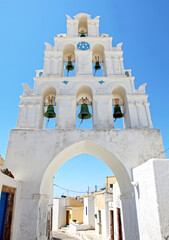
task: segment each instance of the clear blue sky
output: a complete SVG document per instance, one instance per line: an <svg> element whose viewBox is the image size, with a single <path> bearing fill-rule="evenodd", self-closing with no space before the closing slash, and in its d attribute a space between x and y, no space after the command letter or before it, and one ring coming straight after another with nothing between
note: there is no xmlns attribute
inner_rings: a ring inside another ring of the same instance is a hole
<svg viewBox="0 0 169 240"><path fill-rule="evenodd" d="M66 13L72 17L80 12L90 13L92 17L100 16L100 33L109 33L113 38L113 46L120 42L123 42L124 58L125 69L132 68L132 73L135 77L135 88L147 81L146 93L149 94L150 109L154 128L160 129L162 134L165 149L169 148L169 65L169 1L167 0L144 0L140 1L132 0L107 0L103 1L97 0L75 1L61 0L63 1L51 0L31 0L27 1L17 0L0 0L0 31L1 35L0 42L0 65L1 75L0 96L1 104L0 139L0 153L4 158L5 155L10 129L15 128L18 114L19 97L23 92L22 83L25 83L33 87L33 78L35 75L35 69L43 69L43 60L45 47L44 42L54 43L54 38L57 34L66 32ZM169 159L169 151L165 153Z"/></svg>

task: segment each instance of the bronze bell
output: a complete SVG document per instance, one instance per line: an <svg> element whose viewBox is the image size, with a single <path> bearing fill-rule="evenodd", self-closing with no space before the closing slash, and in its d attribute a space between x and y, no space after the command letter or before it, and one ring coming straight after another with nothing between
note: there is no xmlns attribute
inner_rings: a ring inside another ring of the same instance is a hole
<svg viewBox="0 0 169 240"><path fill-rule="evenodd" d="M124 117L124 115L121 111L121 107L117 104L116 106L115 104L113 117L116 119L116 118L120 118Z"/></svg>
<svg viewBox="0 0 169 240"><path fill-rule="evenodd" d="M43 116L47 118L55 118L56 117L56 113L54 111L54 107L51 105L50 104L47 108L47 110L44 114Z"/></svg>
<svg viewBox="0 0 169 240"><path fill-rule="evenodd" d="M74 65L73 67L72 61L68 61L68 63L66 67L66 69L68 72L74 70Z"/></svg>
<svg viewBox="0 0 169 240"><path fill-rule="evenodd" d="M99 61L96 61L94 68L96 71L101 69L101 67L99 63Z"/></svg>
<svg viewBox="0 0 169 240"><path fill-rule="evenodd" d="M80 37L86 37L85 33L83 31L80 35Z"/></svg>
<svg viewBox="0 0 169 240"><path fill-rule="evenodd" d="M81 106L81 110L79 114L78 113L78 118L83 119L90 119L91 118L91 114L89 113L88 106L87 104L82 104Z"/></svg>

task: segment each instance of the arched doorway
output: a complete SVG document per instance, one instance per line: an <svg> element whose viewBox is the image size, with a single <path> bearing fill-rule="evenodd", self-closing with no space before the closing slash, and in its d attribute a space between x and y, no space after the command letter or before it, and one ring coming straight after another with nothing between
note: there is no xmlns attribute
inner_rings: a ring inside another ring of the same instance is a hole
<svg viewBox="0 0 169 240"><path fill-rule="evenodd" d="M104 162L114 173L117 179L119 186L121 195L120 196L122 208L122 220L124 228L124 239L127 240L135 239L139 239L138 231L137 218L135 206L135 200L134 195L133 188L131 184L131 180L129 174L120 160L112 153L100 145L93 142L86 140L84 140L73 144L67 147L58 153L48 165L44 174L42 180L40 188L40 195L47 196L49 193L49 186L55 173L66 161L75 156L80 154L85 153L92 155L98 158ZM44 199L40 201L39 210L43 216L47 210L48 201ZM41 218L39 218L39 230L42 229Z"/></svg>

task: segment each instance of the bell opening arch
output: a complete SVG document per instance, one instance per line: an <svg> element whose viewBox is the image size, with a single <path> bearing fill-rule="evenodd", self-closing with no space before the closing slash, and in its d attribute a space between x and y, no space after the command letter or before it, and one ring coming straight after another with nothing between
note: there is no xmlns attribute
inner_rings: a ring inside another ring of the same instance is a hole
<svg viewBox="0 0 169 240"><path fill-rule="evenodd" d="M100 44L99 45L98 43L94 45L92 49L92 60L93 72L93 76L106 76L106 74L105 70L106 70L104 66L104 46Z"/></svg>
<svg viewBox="0 0 169 240"><path fill-rule="evenodd" d="M125 127L125 123L127 116L127 108L126 95L126 91L123 87L119 86L115 86L112 90L112 107L114 122L114 127L117 129L124 129ZM117 119L116 117L117 115Z"/></svg>
<svg viewBox="0 0 169 240"><path fill-rule="evenodd" d="M62 74L60 75L65 76L75 76L75 46L71 43L67 43L69 44L65 44L63 48L63 65Z"/></svg>
<svg viewBox="0 0 169 240"><path fill-rule="evenodd" d="M46 129L54 129L56 124L56 89L52 86L49 85L44 88L42 92L42 110L43 128Z"/></svg>
<svg viewBox="0 0 169 240"><path fill-rule="evenodd" d="M76 120L77 129L81 129L79 128L85 129L89 129L93 128L93 94L92 90L89 86L85 85L81 85L83 86L79 86L76 91L76 96L77 114L77 122ZM83 117L84 115L84 119Z"/></svg>

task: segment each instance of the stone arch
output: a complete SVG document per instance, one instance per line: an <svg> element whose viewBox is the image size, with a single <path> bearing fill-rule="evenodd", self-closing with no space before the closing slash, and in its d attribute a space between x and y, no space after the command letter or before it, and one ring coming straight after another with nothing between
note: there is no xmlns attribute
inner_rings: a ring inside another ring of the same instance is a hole
<svg viewBox="0 0 169 240"><path fill-rule="evenodd" d="M77 95L77 93L78 89L84 87L84 86L90 88L92 92L93 97L96 93L96 88L95 84L92 83L92 81L89 85L88 82L84 82L86 83L74 83L74 87L73 85L74 89L74 94Z"/></svg>
<svg viewBox="0 0 169 240"><path fill-rule="evenodd" d="M125 129L128 124L129 120L128 105L126 95L126 91L124 87L120 86L114 86L112 90L112 105L115 106L118 104L122 109L123 115L124 113L123 124L124 127Z"/></svg>
<svg viewBox="0 0 169 240"><path fill-rule="evenodd" d="M75 54L74 50L75 52L75 47L73 43L66 43L68 44L64 44L63 49L63 60L66 61L68 60L68 56L71 55L72 58L70 59L73 61L75 61Z"/></svg>
<svg viewBox="0 0 169 240"><path fill-rule="evenodd" d="M98 43L97 43L93 45L92 50L92 63L95 63L96 65L96 62L100 62L98 63L102 65L101 66L103 69L103 75L106 75L105 71L104 58L104 46L102 44Z"/></svg>
<svg viewBox="0 0 169 240"><path fill-rule="evenodd" d="M74 62L75 62L75 48L74 44L70 43L68 43L64 45L63 48L63 63L62 76L64 71L64 66L66 62L71 62L69 61Z"/></svg>
<svg viewBox="0 0 169 240"><path fill-rule="evenodd" d="M122 163L119 158L118 158L111 152L99 144L87 140L83 140L68 146L60 151L50 162L47 167L44 173L41 181L40 190L40 196L49 196L49 186L52 180L52 178L56 171L68 160L73 157L83 153L86 153L96 157L103 161L114 173L117 179L119 186L121 195L120 195L122 210L122 218L124 234L124 239L128 240L135 239L139 239L138 234L138 229L137 216L135 206L135 200L134 195L133 188L129 174L127 170ZM45 209L42 203L42 211L47 211L47 207ZM40 219L39 224L40 225L42 224ZM43 203L43 199L42 202Z"/></svg>
<svg viewBox="0 0 169 240"><path fill-rule="evenodd" d="M91 87L85 85L81 85L78 89L77 87L76 94L76 103L77 109L79 113L80 114L83 107L81 106L84 104L85 104L89 106L87 107L84 105L86 110L87 110L86 108L88 108L89 112L91 115L91 117L89 114L89 118L85 118L88 119L90 118L92 121L89 123L92 123L93 126L93 119L92 115L94 114L92 114L93 112L93 93ZM78 120L77 122L79 125L80 126L83 121L83 120L82 118L81 123L78 123ZM91 108L92 113L90 111L90 106ZM80 108L79 110L78 108L79 106ZM81 114L80 119L82 116ZM91 125L90 127L92 127ZM80 110L80 113L79 111ZM88 117L88 114L87 115ZM78 116L79 118L79 115Z"/></svg>
<svg viewBox="0 0 169 240"><path fill-rule="evenodd" d="M43 123L42 124L44 129L45 122L44 117L45 119L44 114L44 113L47 109L47 106L52 105L54 107L56 106L56 88L51 85L47 85L49 86L45 86L45 87L42 91L42 119ZM52 109L54 110L54 108Z"/></svg>
<svg viewBox="0 0 169 240"><path fill-rule="evenodd" d="M88 35L88 21L87 21L89 17L90 16L84 13L79 14L77 17L76 15L76 19L78 16L78 34L83 33L87 35Z"/></svg>
<svg viewBox="0 0 169 240"><path fill-rule="evenodd" d="M68 146L60 151L53 159L49 164L47 167L45 172L42 178L40 189L40 194L48 195L49 187L51 181L53 176L58 169L68 160L73 157L83 153L86 153L96 157L103 161L114 173L116 177L119 184L121 195L132 195L133 188L132 187L130 177L126 169L120 160L111 152L105 148L100 145L93 142L87 140L83 140L83 141L78 142Z"/></svg>
<svg viewBox="0 0 169 240"><path fill-rule="evenodd" d="M126 89L125 91L124 87L118 86L114 86L116 87L113 87L112 91L113 99L119 99L119 103L121 103L118 105L124 106L125 102L126 94Z"/></svg>
<svg viewBox="0 0 169 240"><path fill-rule="evenodd" d="M92 61L95 62L95 56L99 56L100 61L103 61L104 55L104 46L102 44L98 43L97 43L93 45L92 50Z"/></svg>
<svg viewBox="0 0 169 240"><path fill-rule="evenodd" d="M79 86L76 91L76 93L77 101L81 99L83 96L84 98L87 97L91 102L93 98L93 91L92 90L89 86L85 85L81 85L83 86Z"/></svg>

